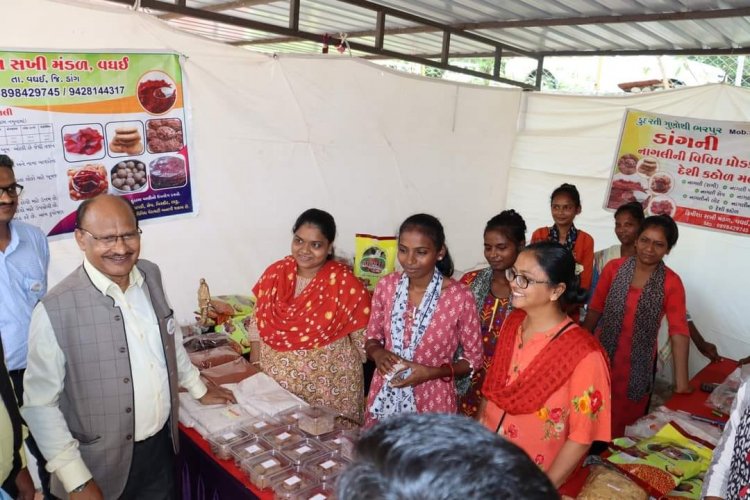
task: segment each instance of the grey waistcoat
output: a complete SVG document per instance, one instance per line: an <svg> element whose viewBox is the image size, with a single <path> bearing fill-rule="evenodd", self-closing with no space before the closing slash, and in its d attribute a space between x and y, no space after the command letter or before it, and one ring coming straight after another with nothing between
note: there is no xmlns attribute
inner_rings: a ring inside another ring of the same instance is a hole
<svg viewBox="0 0 750 500"><path fill-rule="evenodd" d="M104 295L94 286L82 265L51 290L42 300L57 339L66 361L64 387L59 400L59 406L73 437L79 441L82 458L107 499L117 499L125 488L132 460L135 429L132 377L125 326L120 309L116 307L112 298ZM139 260L136 265L144 277L146 290L158 320L167 368L170 389L171 411L168 423L175 453L178 445L178 390L177 365L175 352L173 311L169 308L163 289L160 271L156 265L146 260ZM59 498L68 498L61 482L52 475L52 493Z"/></svg>

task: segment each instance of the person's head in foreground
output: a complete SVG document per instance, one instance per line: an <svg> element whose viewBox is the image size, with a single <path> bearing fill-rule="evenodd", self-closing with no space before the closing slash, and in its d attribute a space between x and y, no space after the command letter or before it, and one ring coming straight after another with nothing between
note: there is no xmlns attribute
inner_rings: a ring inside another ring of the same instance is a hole
<svg viewBox="0 0 750 500"><path fill-rule="evenodd" d="M520 448L489 431L472 419L454 415L433 413L429 414L405 414L386 419L363 434L356 448L357 457L352 464L339 478L337 493L339 500L423 500L459 499L464 500L483 499L555 499L560 497L547 477Z"/></svg>

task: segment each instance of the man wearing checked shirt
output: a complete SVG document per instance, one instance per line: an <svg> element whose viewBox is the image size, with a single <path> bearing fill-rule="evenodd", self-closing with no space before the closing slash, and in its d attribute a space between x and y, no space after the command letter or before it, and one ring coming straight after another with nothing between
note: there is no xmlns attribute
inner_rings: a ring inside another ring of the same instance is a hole
<svg viewBox="0 0 750 500"><path fill-rule="evenodd" d="M49 251L47 239L39 228L13 219L17 211L19 196L23 189L16 181L14 170L14 162L6 155L0 154L0 336L3 345L6 365L15 390L17 400L21 403L23 395L23 377L26 365L29 326L32 309L45 293L47 288L47 272L49 260ZM45 462L32 437L26 441L37 462L45 498L49 498L49 475L45 469Z"/></svg>

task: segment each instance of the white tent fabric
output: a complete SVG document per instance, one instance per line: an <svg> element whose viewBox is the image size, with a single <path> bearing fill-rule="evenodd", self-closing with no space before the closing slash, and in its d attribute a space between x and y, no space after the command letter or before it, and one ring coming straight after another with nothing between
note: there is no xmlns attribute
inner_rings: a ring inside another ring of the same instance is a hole
<svg viewBox="0 0 750 500"><path fill-rule="evenodd" d="M635 96L613 97L586 97L544 94L525 94L519 121L519 131L512 160L507 204L522 213L531 229L550 224L549 197L553 189L564 182L575 183L581 192L583 210L575 225L594 235L597 250L618 243L614 234L613 213L602 209L625 110L629 107L659 113L696 118L750 122L750 91L723 85L713 85ZM688 308L695 323L706 339L717 344L720 353L735 359L750 355L750 329L743 311L750 297L745 287L750 280L750 237L723 233L681 225L679 241L665 262L681 276L686 289ZM693 373L707 361L693 349L691 353L691 367Z"/></svg>
<svg viewBox="0 0 750 500"><path fill-rule="evenodd" d="M336 57L267 57L184 34L147 15L116 7L46 0L3 3L1 11L0 47L5 49L106 50L170 49L187 55L185 69L192 108L192 153L200 212L198 217L150 223L145 227L142 255L157 262L164 272L167 289L179 319L189 321L200 276L207 278L213 293L247 293L266 265L289 252L291 224L301 211L314 205L334 213L339 226L338 253L351 255L354 233L393 234L402 219L418 210L434 213L446 224L448 242L459 269L471 268L482 263L481 232L486 219L508 206L525 216L530 230L549 222L548 198L552 188L568 180L581 188L584 210L576 225L594 234L599 249L614 243L612 215L600 208L625 107L709 119L750 120L750 92L724 86L703 87L634 97L601 98L523 93L514 89L483 88L409 77L361 61ZM746 259L750 238L681 227L681 239L667 261L685 280L690 310L704 335L732 358L750 354L750 343L741 310L748 297L743 287L750 279L750 264ZM53 285L80 263L82 256L72 240L53 241L50 280ZM694 370L704 360L693 355Z"/></svg>
<svg viewBox="0 0 750 500"><path fill-rule="evenodd" d="M420 210L437 214L444 222L459 269L481 263L481 231L485 219L505 206L505 186L521 96L520 90L488 89L408 77L359 60L344 58L273 58L201 39L172 29L150 16L119 7L95 7L84 3L26 0L1 6L0 47L67 50L168 49L187 55L185 68L192 109L192 153L200 211L198 217L150 223L144 229L141 255L161 265L169 295L179 320L191 320L199 279L205 276L213 294L248 292L266 266L289 252L292 224L302 210L315 206L332 212L338 224L337 252L352 255L356 231L391 236L405 217ZM72 240L52 242L51 284L57 282L81 262L81 254Z"/></svg>

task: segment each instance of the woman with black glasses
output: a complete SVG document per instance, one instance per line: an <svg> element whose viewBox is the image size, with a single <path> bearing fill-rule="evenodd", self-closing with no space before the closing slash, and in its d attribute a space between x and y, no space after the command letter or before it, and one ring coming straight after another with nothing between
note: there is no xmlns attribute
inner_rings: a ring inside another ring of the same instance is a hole
<svg viewBox="0 0 750 500"><path fill-rule="evenodd" d="M512 268L506 271L511 286L513 311L503 323L495 353L483 387L484 400L480 414L480 421L491 430L503 435L523 449L548 475L553 484L560 486L574 469L594 441L608 441L610 437L610 380L604 353L595 338L575 323L565 312L567 304L581 301L586 292L579 287L573 254L557 242L546 241L530 245L521 252Z"/></svg>

